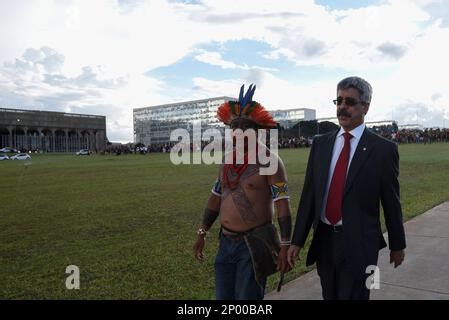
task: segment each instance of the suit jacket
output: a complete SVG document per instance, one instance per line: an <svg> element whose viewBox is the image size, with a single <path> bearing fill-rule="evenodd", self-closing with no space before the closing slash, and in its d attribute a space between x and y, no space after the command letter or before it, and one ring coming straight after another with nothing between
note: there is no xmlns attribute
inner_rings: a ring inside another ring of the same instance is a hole
<svg viewBox="0 0 449 320"><path fill-rule="evenodd" d="M400 200L398 176L399 172L399 156L396 144L377 135L365 128L352 159L348 170L343 198L342 217L343 225L344 251L346 260L353 272L364 274L368 265L377 265L378 251L386 246L381 230L379 201L382 203L387 230L390 250L400 250L406 247ZM306 262L308 266L317 261L319 239L316 232L321 213L332 155L333 147L338 131L315 137L310 151L305 180L299 205L292 241L294 245L304 246L311 227L314 226L314 234Z"/></svg>

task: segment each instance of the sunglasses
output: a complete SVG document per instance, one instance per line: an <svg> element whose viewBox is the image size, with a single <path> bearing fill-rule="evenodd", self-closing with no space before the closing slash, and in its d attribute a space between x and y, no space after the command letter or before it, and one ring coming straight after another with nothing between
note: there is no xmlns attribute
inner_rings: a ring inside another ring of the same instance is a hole
<svg viewBox="0 0 449 320"><path fill-rule="evenodd" d="M333 100L333 103L338 106L340 106L343 102L344 101L346 106L354 106L360 103L362 103L362 101L354 99L354 98L349 97L345 98L339 97L335 100Z"/></svg>

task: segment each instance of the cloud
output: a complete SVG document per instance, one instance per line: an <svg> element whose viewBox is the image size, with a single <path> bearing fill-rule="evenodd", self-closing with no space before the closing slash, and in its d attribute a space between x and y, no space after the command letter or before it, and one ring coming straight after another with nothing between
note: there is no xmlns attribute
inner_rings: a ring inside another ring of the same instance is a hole
<svg viewBox="0 0 449 320"><path fill-rule="evenodd" d="M124 14L128 14L139 8L139 6L143 5L144 4L144 0L117 0L117 3L120 9L120 12Z"/></svg>
<svg viewBox="0 0 449 320"><path fill-rule="evenodd" d="M323 55L326 51L326 44L319 40L305 37L304 39L300 39L294 46L290 46L295 53L294 57L299 60L311 58L316 58Z"/></svg>
<svg viewBox="0 0 449 320"><path fill-rule="evenodd" d="M223 59L220 53L216 52L204 52L194 57L196 60L205 63L213 65L218 66L224 69L248 69L248 65L238 65L233 62L223 60Z"/></svg>
<svg viewBox="0 0 449 320"><path fill-rule="evenodd" d="M224 14L209 14L206 12L198 13L200 12L195 12L190 15L191 20L199 21L203 21L207 23L214 24L232 24L239 23L253 19L272 19L276 18L285 19L292 19L304 16L302 13L285 12L273 13L251 13L253 14L234 12L236 13Z"/></svg>
<svg viewBox="0 0 449 320"><path fill-rule="evenodd" d="M0 31L0 41L2 48L0 52L0 61L9 61L22 54L25 49L46 46L53 48L64 55L66 59L64 66L66 73L76 73L83 67L89 65L108 65L118 74L135 73L161 66L172 64L184 56L197 42L197 35L200 30L187 20L184 13L177 5L163 0L141 1L119 1L107 0L85 1L70 0L64 1L37 0L32 2L20 0L9 3L0 2L0 20L2 24ZM101 20L97 15L101 11Z"/></svg>
<svg viewBox="0 0 449 320"><path fill-rule="evenodd" d="M132 108L172 102L173 96L166 90L171 84L143 75L145 71L171 65L185 57L195 55L197 60L217 67L212 81L206 76L187 78L181 92L186 100L225 94L235 96L242 82L257 82L260 101L276 108L293 107L316 107L318 116L327 116L335 114L329 102L335 94L335 84L342 78L351 74L357 74L372 82L375 89L370 117L382 117L396 106L408 106L407 100L427 106L429 111L446 110L449 106L447 83L449 47L445 45L449 36L447 21L449 16L444 1L430 0L415 0L411 1L387 0L360 9L334 10L316 4L311 0L258 1L256 6L253 1L244 1L235 6L224 0L190 3L163 0L107 0L85 1L74 0L60 1L40 0L0 1L0 104L11 107L50 108L63 111L71 110L103 112L109 117L111 140L132 140ZM210 43L220 43L225 48L227 41L249 40L264 43L269 50L253 53L266 59L267 66L258 60L257 65L247 65L237 56L223 52L197 51ZM235 70L233 79L227 79L220 70ZM277 64L289 69L288 78L278 70Z"/></svg>
<svg viewBox="0 0 449 320"><path fill-rule="evenodd" d="M107 116L107 130L108 138L113 141L129 141L132 134L132 106L138 106L151 100L150 90L158 90L160 83L148 77L124 75L116 78L110 76L106 67L102 66L85 66L74 76L64 73L64 66L65 56L53 49L46 46L39 49L27 48L21 57L9 62L5 62L0 68L0 106L5 107L19 108L26 109L81 113L103 115ZM157 94L153 94L154 101L163 101Z"/></svg>
<svg viewBox="0 0 449 320"><path fill-rule="evenodd" d="M305 57L312 57L322 55L325 51L325 47L326 47L325 43L319 40L315 39L307 39L304 43L304 44L302 48L302 52Z"/></svg>
<svg viewBox="0 0 449 320"><path fill-rule="evenodd" d="M201 99L205 97L224 96L234 97L234 98L238 97L238 93L236 88L240 88L241 84L243 83L242 79L230 79L222 81L215 81L200 77L194 77L193 80L194 85L192 89L195 90L194 95L194 99Z"/></svg>
<svg viewBox="0 0 449 320"><path fill-rule="evenodd" d="M243 75L243 79L248 83L252 83L256 84L260 87L263 87L264 83L265 77L267 73L262 70L258 69L250 69Z"/></svg>
<svg viewBox="0 0 449 320"><path fill-rule="evenodd" d="M379 48L397 56L404 53L409 41L420 35L422 23L430 19L429 15L419 7L412 5L405 6L404 2L392 1L357 9L341 10L310 10L304 19L298 19L297 23L270 27L270 31L274 32L279 43L273 46L275 52L272 57L279 57L283 55L298 65L327 67L334 68L345 68L356 71L364 71L375 64L388 67L394 65L394 59L386 60ZM385 44L394 44L389 46Z"/></svg>
<svg viewBox="0 0 449 320"><path fill-rule="evenodd" d="M404 56L404 55L407 50L404 46L397 45L392 43L386 42L377 47L379 51L380 51L384 54L395 59L399 59Z"/></svg>
<svg viewBox="0 0 449 320"><path fill-rule="evenodd" d="M401 43L405 39L412 39L420 32L419 24L429 20L429 15L422 6L405 4L401 1L393 1L354 10L331 10L308 0L301 1L291 0L278 1L274 6L272 1L258 1L257 6L250 2L243 2L231 7L227 1L215 0L199 3L180 3L162 0L143 1L137 0L99 0L92 2L71 0L62 2L40 0L32 3L22 2L15 3L1 14L3 30L17 30L18 36L13 38L4 31L0 32L1 43L8 43L8 48L0 54L0 61L14 58L26 48L47 45L64 54L66 71L74 73L85 65L112 65L118 74L138 72L172 64L193 51L201 44L216 41L222 42L247 39L265 42L273 48L272 58L281 53L297 65L313 65L327 67L348 67L354 70L362 70L375 59L380 59L378 47L385 43ZM353 43L361 41L368 43L362 50ZM97 12L102 12L102 20L98 20Z"/></svg>
<svg viewBox="0 0 449 320"><path fill-rule="evenodd" d="M99 90L104 89L116 89L126 83L123 77L115 79L106 78L106 73L101 66L92 67L88 66L83 67L80 74L73 77L64 75L62 71L65 59L64 55L49 47L43 47L39 49L28 48L20 58L16 58L14 62L5 62L0 71L5 78L7 78L17 85L17 89L26 88L30 85L38 85L43 87L47 85L57 88L74 89L80 89L91 88Z"/></svg>
<svg viewBox="0 0 449 320"><path fill-rule="evenodd" d="M449 125L449 110L444 110L436 109L422 103L415 103L411 101L407 101L399 105L395 106L395 110L407 110L407 112L394 112L395 118L401 124L418 124L424 127L441 127Z"/></svg>
<svg viewBox="0 0 449 320"><path fill-rule="evenodd" d="M309 108L316 109L317 117L335 117L335 107L330 100L335 99L336 85L343 77L338 75L301 84L297 84L284 80L269 72L261 70L243 72L240 78L215 81L204 78L195 78L195 98L226 95L236 97L241 84L248 85L255 82L257 88L254 99L266 106L269 110L293 108ZM449 126L449 93L435 93L428 95L422 92L410 93L407 83L403 86L396 78L394 83L364 76L373 84L374 94L370 110L366 117L366 121L388 120L393 119L402 124L418 123L425 126Z"/></svg>
<svg viewBox="0 0 449 320"><path fill-rule="evenodd" d="M436 93L431 96L432 101L435 101L443 97L444 96L440 93Z"/></svg>
<svg viewBox="0 0 449 320"><path fill-rule="evenodd" d="M330 80L322 80L305 84L297 84L281 79L270 72L261 70L257 70L243 73L241 78L223 80L221 81L215 81L203 78L194 78L194 82L196 91L196 96L199 98L224 95L232 97L237 97L241 85L245 84L247 88L251 83L255 83L257 87L255 94L254 99L262 104L269 110L293 108L312 108L317 109L317 117L331 116L335 116L335 107L330 103L335 94L336 81Z"/></svg>
<svg viewBox="0 0 449 320"><path fill-rule="evenodd" d="M273 68L262 67L256 66L249 66L245 64L239 65L231 61L227 61L223 59L221 54L218 52L203 51L203 52L195 56L195 60L212 65L221 67L223 69L240 69L245 70L256 69L270 71L277 71L277 69Z"/></svg>
<svg viewBox="0 0 449 320"><path fill-rule="evenodd" d="M38 64L43 66L45 71L49 73L56 72L60 71L65 59L65 57L57 52L51 48L47 47L43 47L39 50L32 48L28 48L25 52L22 57L23 61L27 61L31 63Z"/></svg>
<svg viewBox="0 0 449 320"><path fill-rule="evenodd" d="M412 0L414 3L425 11L429 13L435 20L440 20L442 24L443 25L447 27L449 26L449 7L447 1L448 0Z"/></svg>

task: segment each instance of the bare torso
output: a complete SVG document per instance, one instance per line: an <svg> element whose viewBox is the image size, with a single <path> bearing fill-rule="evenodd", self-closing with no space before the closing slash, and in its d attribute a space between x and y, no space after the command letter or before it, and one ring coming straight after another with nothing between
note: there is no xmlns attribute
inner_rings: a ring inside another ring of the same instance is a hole
<svg viewBox="0 0 449 320"><path fill-rule="evenodd" d="M220 221L223 227L236 232L243 232L265 224L271 222L274 209L271 194L268 183L267 176L259 175L259 165L255 164L250 164L244 171L236 188L231 190L223 181L223 165L220 169L223 187L222 191L220 213Z"/></svg>

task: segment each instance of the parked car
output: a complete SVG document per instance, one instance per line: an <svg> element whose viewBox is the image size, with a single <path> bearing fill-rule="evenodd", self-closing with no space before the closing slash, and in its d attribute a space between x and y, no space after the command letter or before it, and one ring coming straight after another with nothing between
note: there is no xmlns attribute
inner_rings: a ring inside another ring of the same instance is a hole
<svg viewBox="0 0 449 320"><path fill-rule="evenodd" d="M31 156L28 154L24 153L20 153L15 155L10 158L12 160L24 160L31 159Z"/></svg>
<svg viewBox="0 0 449 320"><path fill-rule="evenodd" d="M10 147L5 147L1 149L0 148L0 152L3 153L15 153L19 152L15 149Z"/></svg>
<svg viewBox="0 0 449 320"><path fill-rule="evenodd" d="M77 152L76 151L76 155L90 155L90 151L87 149L82 149Z"/></svg>
<svg viewBox="0 0 449 320"><path fill-rule="evenodd" d="M5 160L9 160L9 157L8 156L4 154L0 154L0 161Z"/></svg>

